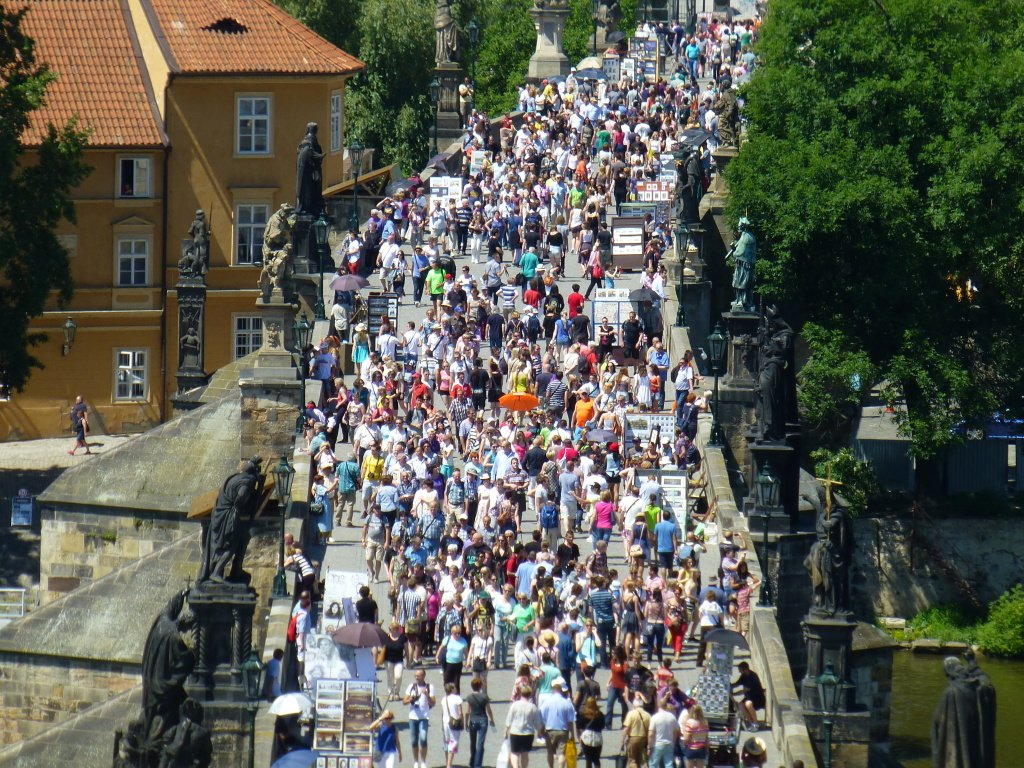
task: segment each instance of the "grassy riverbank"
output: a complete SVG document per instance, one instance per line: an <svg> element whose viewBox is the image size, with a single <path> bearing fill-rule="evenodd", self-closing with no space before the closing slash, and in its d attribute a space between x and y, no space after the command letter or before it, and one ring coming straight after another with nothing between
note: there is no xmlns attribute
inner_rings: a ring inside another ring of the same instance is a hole
<svg viewBox="0 0 1024 768"><path fill-rule="evenodd" d="M907 622L906 630L890 630L891 634L899 641L910 641L927 638L944 642L962 642L979 646L985 654L1007 658L1024 658L1024 586L1017 585L992 602L988 608L987 617L979 618L958 605L940 605L920 613Z"/></svg>

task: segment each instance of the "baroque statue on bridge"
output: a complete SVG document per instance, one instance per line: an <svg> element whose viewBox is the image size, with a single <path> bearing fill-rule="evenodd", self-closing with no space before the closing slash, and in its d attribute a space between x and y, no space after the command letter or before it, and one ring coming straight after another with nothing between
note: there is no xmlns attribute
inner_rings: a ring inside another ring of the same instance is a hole
<svg viewBox="0 0 1024 768"><path fill-rule="evenodd" d="M435 65L439 67L442 65L454 63L460 61L460 55L458 43L458 30L451 11L451 0L436 0L434 24L435 32Z"/></svg>
<svg viewBox="0 0 1024 768"><path fill-rule="evenodd" d="M220 491L207 528L204 532L202 555L197 582L201 584L208 581L224 583L249 583L249 576L241 569L249 540L249 525L257 510L266 476L261 470L261 457L254 457L246 462L239 472L227 478Z"/></svg>
<svg viewBox="0 0 1024 768"><path fill-rule="evenodd" d="M194 615L186 606L189 590L183 590L173 596L152 624L143 650L142 673L142 717L130 724L126 732L118 731L115 737L114 768L208 768L212 759L212 745L209 732L202 724L203 714L202 706L187 696L184 685L195 666L195 656L185 641L195 624Z"/></svg>

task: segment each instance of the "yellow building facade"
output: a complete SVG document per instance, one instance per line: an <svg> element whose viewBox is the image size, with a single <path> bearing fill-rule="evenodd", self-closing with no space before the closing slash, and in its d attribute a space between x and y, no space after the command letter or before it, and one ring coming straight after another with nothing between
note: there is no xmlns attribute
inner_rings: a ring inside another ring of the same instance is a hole
<svg viewBox="0 0 1024 768"><path fill-rule="evenodd" d="M267 0L30 0L26 25L37 44L37 58L50 64L58 78L25 143L31 148L47 122L62 123L75 114L92 132L86 158L93 171L74 193L78 222L60 228L77 290L69 307L59 311L55 303L30 329L47 333L50 339L33 351L45 367L34 373L25 391L0 404L0 440L69 435L71 403L81 393L90 407L93 430L113 433L146 429L171 416L178 364L177 266L183 241L197 209L203 208L211 232L204 329L204 370L209 373L260 346L262 329L255 306L263 225L282 202L295 202L296 148L309 121L318 123L325 186L343 181L348 170L344 147L344 92L346 80L362 68L362 63L312 33ZM62 326L70 316L77 327L74 342L65 356Z"/></svg>

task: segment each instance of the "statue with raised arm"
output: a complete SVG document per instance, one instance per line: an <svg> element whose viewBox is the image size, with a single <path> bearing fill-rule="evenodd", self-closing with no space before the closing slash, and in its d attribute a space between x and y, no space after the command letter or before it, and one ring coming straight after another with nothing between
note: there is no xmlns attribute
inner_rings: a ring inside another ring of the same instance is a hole
<svg viewBox="0 0 1024 768"><path fill-rule="evenodd" d="M203 209L198 209L188 231L188 238L185 242L178 265L179 271L184 277L203 276L208 272L209 254L209 230Z"/></svg>
<svg viewBox="0 0 1024 768"><path fill-rule="evenodd" d="M436 0L434 24L435 32L435 66L459 62L458 37L458 30L451 12L451 0Z"/></svg>
<svg viewBox="0 0 1024 768"><path fill-rule="evenodd" d="M750 221L745 217L741 217L738 224L739 234L726 256L726 262L734 261L734 268L732 286L735 292L735 297L730 310L736 312L753 312L757 309L753 299L755 276L756 252L756 240L750 230Z"/></svg>
<svg viewBox="0 0 1024 768"><path fill-rule="evenodd" d="M248 583L250 577L241 569L249 539L249 525L256 512L262 493L265 476L261 471L261 457L254 457L246 462L241 471L227 478L219 493L212 515L204 534L202 557L197 582L201 583L209 581L219 582Z"/></svg>
<svg viewBox="0 0 1024 768"><path fill-rule="evenodd" d="M316 217L324 210L322 167L324 154L317 137L318 125L314 122L308 122L306 132L297 149L296 190L296 213Z"/></svg>

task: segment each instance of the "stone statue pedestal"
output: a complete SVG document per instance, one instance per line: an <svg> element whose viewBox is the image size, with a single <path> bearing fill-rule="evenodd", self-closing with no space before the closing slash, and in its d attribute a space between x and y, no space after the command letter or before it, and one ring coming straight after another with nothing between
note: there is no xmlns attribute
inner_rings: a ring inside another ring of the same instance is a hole
<svg viewBox="0 0 1024 768"><path fill-rule="evenodd" d="M263 344L256 354L251 368L242 370L239 377L241 396L241 419L240 456L260 455L269 467L282 455L291 455L294 448L294 430L304 395L299 379L293 352L295 345L292 326L299 306L285 301L276 290L270 297L257 300L256 305L263 319Z"/></svg>
<svg viewBox="0 0 1024 768"><path fill-rule="evenodd" d="M831 616L817 612L813 607L804 619L804 634L807 651L807 663L804 677L801 682L801 701L805 710L820 711L822 707L815 679L825 671L826 666L831 665L836 675L849 683L853 677L852 652L853 633L858 624L850 612L838 612ZM839 712L846 712L853 706L854 685L846 685L840 698Z"/></svg>
<svg viewBox="0 0 1024 768"><path fill-rule="evenodd" d="M762 468L768 463L772 473L781 483L778 508L770 510L769 521L769 534L779 534L795 532L799 511L799 454L795 447L787 443L769 442L760 442L750 433L747 438L747 448L750 458L748 478L749 492L743 503L743 510L748 518L748 528L755 539L759 541L763 530L764 512L756 503L755 485Z"/></svg>
<svg viewBox="0 0 1024 768"><path fill-rule="evenodd" d="M529 10L538 34L536 49L528 64L527 80L537 81L556 75L567 75L571 66L563 50L563 35L565 23L569 14L568 7L537 7L536 5Z"/></svg>
<svg viewBox="0 0 1024 768"><path fill-rule="evenodd" d="M313 217L308 214L297 214L292 231L293 257L292 255L293 272L300 274L306 274L316 271L315 251L316 245L312 230Z"/></svg>
<svg viewBox="0 0 1024 768"><path fill-rule="evenodd" d="M190 696L201 702L214 700L242 702L246 700L241 668L252 646L252 623L257 600L256 591L247 584L206 581L194 586L189 595L189 606L197 618L193 633L196 664L186 688Z"/></svg>
<svg viewBox="0 0 1024 768"><path fill-rule="evenodd" d="M722 380L723 385L738 388L756 388L758 373L758 337L760 318L757 313L737 312L724 312L722 316L727 325L729 344L727 358L727 371Z"/></svg>
<svg viewBox="0 0 1024 768"><path fill-rule="evenodd" d="M204 385L209 380L204 370L204 345L205 307L207 288L204 278L198 275L180 275L175 287L178 307L178 319L177 334L179 342L178 348L177 395ZM195 339L188 339L191 329L195 330Z"/></svg>

